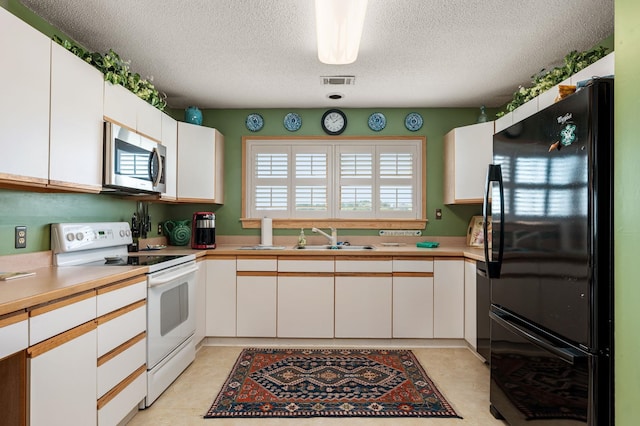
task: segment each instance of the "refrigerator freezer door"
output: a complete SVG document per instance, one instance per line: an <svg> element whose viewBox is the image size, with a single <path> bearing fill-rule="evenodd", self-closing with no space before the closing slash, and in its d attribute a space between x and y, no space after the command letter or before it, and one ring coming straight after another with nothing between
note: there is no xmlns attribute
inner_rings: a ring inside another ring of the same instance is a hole
<svg viewBox="0 0 640 426"><path fill-rule="evenodd" d="M600 423L596 420L598 415L607 416L605 412L600 413L597 406L593 403L594 392L598 392L595 381L598 357L581 351L553 339L549 340L524 327L520 324L509 321L509 316L504 317L493 310L491 314L491 370L490 393L491 410L494 416L503 416L511 426L522 426L534 423L552 426L569 425L604 425L609 423ZM605 404L601 409L606 410Z"/></svg>

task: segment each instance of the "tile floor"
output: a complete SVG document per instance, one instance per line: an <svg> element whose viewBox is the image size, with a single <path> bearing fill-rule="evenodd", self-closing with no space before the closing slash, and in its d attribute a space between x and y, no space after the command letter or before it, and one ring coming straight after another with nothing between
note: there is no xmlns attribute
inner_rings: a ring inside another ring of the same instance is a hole
<svg viewBox="0 0 640 426"><path fill-rule="evenodd" d="M231 369L242 348L226 346L205 346L198 351L195 362L177 379L151 407L136 414L127 425L132 426L146 425L161 426L217 425L232 426L258 425L263 426L288 425L297 426L352 425L384 426L391 425L409 426L420 425L447 426L474 426L507 425L503 421L495 420L489 412L489 368L466 348L427 348L413 349L414 353L439 389L463 419L413 418L321 418L299 419L202 419L203 415L209 408Z"/></svg>

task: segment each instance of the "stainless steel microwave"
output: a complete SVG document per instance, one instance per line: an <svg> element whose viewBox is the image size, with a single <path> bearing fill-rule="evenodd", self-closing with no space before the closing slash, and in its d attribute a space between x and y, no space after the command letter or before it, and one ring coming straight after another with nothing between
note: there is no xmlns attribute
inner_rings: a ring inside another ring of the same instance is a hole
<svg viewBox="0 0 640 426"><path fill-rule="evenodd" d="M110 122L104 122L104 178L103 187L105 192L142 193L162 193L166 191L165 175L166 147L155 141L145 137L133 131Z"/></svg>

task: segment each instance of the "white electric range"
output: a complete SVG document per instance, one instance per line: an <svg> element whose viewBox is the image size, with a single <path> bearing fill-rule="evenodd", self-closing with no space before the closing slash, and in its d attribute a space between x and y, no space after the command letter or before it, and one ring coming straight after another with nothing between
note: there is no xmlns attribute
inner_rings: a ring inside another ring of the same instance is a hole
<svg viewBox="0 0 640 426"><path fill-rule="evenodd" d="M152 254L128 253L128 247L132 242L132 233L128 222L99 222L95 223L56 223L51 225L51 245L55 266L120 266L133 265L148 266L147 283L147 394L144 406L149 407L195 358L195 344L193 340L195 329L195 304L196 272L195 255L166 255L156 252Z"/></svg>

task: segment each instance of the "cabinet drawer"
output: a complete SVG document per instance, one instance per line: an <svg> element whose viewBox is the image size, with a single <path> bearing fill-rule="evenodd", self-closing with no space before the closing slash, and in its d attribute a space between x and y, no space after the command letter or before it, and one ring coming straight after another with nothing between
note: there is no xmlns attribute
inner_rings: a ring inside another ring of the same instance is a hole
<svg viewBox="0 0 640 426"><path fill-rule="evenodd" d="M335 272L351 272L374 273L392 273L392 263L391 258L359 258L355 257L348 260L336 259L335 264Z"/></svg>
<svg viewBox="0 0 640 426"><path fill-rule="evenodd" d="M145 369L140 369L124 383L122 388L114 389L113 395L107 394L102 400L98 401L98 413L97 418L99 426L107 426L119 424L125 416L145 398L147 386L146 373Z"/></svg>
<svg viewBox="0 0 640 426"><path fill-rule="evenodd" d="M278 272L321 272L334 273L334 259L332 258L319 259L315 260L290 258L278 259Z"/></svg>
<svg viewBox="0 0 640 426"><path fill-rule="evenodd" d="M123 346L131 345L110 359L109 357L110 354L98 360L97 385L97 398L101 397L141 366L146 364L146 344L145 335L141 334ZM103 363L104 358L109 358L105 361Z"/></svg>
<svg viewBox="0 0 640 426"><path fill-rule="evenodd" d="M89 292L66 299L55 301L49 304L37 307L30 311L29 316L29 344L30 346L73 328L96 318L96 301L95 292Z"/></svg>
<svg viewBox="0 0 640 426"><path fill-rule="evenodd" d="M97 344L98 350L98 358L146 330L146 306L143 301L134 304L108 315L98 318L98 340Z"/></svg>
<svg viewBox="0 0 640 426"><path fill-rule="evenodd" d="M101 316L146 298L147 291L146 278L141 279L137 278L135 279L97 289L97 316Z"/></svg>
<svg viewBox="0 0 640 426"><path fill-rule="evenodd" d="M393 258L393 272L433 272L433 258L419 259L397 259Z"/></svg>
<svg viewBox="0 0 640 426"><path fill-rule="evenodd" d="M278 261L277 263L277 258L273 257L274 258L237 258L236 265L236 271L277 271Z"/></svg>
<svg viewBox="0 0 640 426"><path fill-rule="evenodd" d="M18 314L5 317L5 318L0 319L0 359L24 349L28 347L28 337L29 333L28 326L28 315L25 311Z"/></svg>

